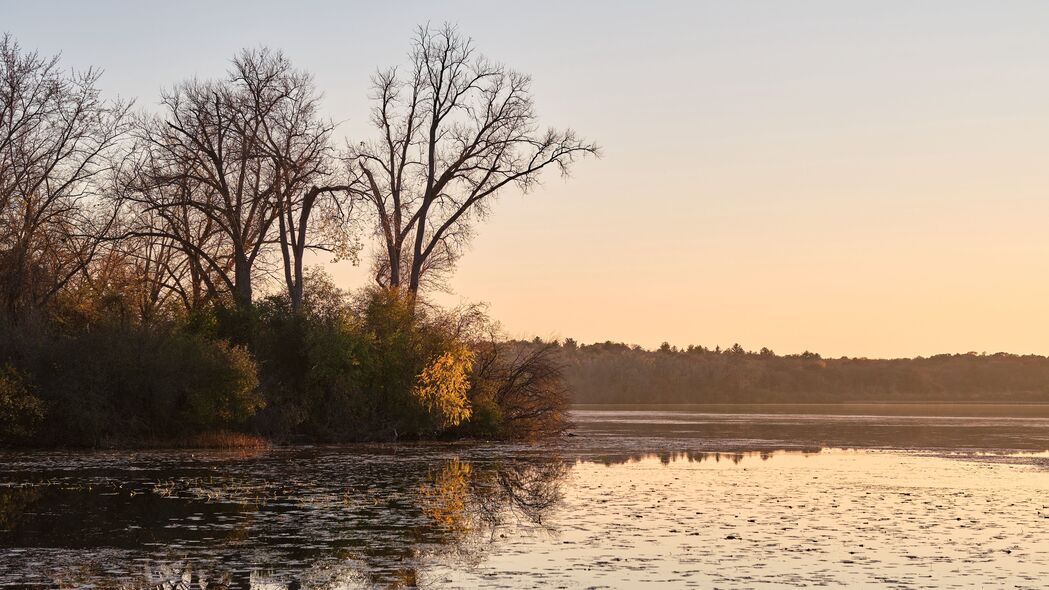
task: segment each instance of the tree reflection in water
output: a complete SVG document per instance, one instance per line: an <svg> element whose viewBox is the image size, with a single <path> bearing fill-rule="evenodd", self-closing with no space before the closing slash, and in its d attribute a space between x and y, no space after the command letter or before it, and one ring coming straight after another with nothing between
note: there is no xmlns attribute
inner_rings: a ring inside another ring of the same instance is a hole
<svg viewBox="0 0 1049 590"><path fill-rule="evenodd" d="M662 463L703 462L689 477L706 479L712 469L745 470L782 454L791 456L787 463L827 448L894 449L932 453L1043 451L1049 448L1047 418L1023 414L1027 409L970 416L904 415L878 415L872 408L851 408L857 415L802 413L778 408L757 414L717 413L694 410L580 411L575 414L577 436L539 445L423 444L280 448L243 455L178 451L125 453L0 452L0 586L95 587L246 588L438 586L494 553L495 561L508 555L488 549L505 534L500 551L515 544L518 553L552 545L526 539L529 529L544 531L548 522L565 522L558 505L564 487L567 506L594 490L591 482L565 476L577 461L614 465L641 461L636 473L630 464L616 470L620 477L645 484L653 455ZM1012 458L997 454L989 460L1046 462L1043 456ZM743 479L760 496L770 481ZM618 497L624 504L619 514L630 514L632 497ZM593 534L614 535L621 522ZM635 494L631 489L611 488L613 496ZM661 514L666 521L683 522L680 514ZM513 561L497 575L518 571ZM492 559L469 574L486 571ZM615 551L630 551L629 539Z"/></svg>
<svg viewBox="0 0 1049 590"><path fill-rule="evenodd" d="M489 543L505 526L543 528L544 515L561 500L561 485L572 464L556 456L471 459L449 456L381 454L342 457L334 449L304 456L261 456L250 458L181 463L169 456L155 456L160 465L151 469L148 455L124 469L111 457L57 472L37 469L0 473L0 480L15 484L0 489L0 581L63 587L150 587L174 590L194 588L409 587L429 585L428 567L437 564L469 567L481 560Z"/></svg>

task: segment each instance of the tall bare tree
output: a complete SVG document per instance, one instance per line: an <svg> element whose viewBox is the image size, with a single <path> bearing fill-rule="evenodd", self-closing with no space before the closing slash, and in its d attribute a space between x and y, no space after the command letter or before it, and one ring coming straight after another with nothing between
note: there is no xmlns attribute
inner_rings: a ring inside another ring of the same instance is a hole
<svg viewBox="0 0 1049 590"><path fill-rule="evenodd" d="M112 167L112 151L127 129L127 113L131 103L103 99L97 85L101 72L95 69L65 73L59 64L59 56L45 57L36 52L24 52L13 38L5 34L0 40L0 263L0 297L8 317L49 303L76 274L82 271L98 251L101 235L112 224L113 216L97 198L104 179Z"/></svg>
<svg viewBox="0 0 1049 590"><path fill-rule="evenodd" d="M139 201L141 211L165 222L138 232L174 239L197 264L192 265L213 293L228 291L243 305L252 300L254 267L271 244L279 244L289 293L296 307L301 303L303 284L303 257L308 249L335 247L334 241L313 240L319 233L309 231L310 218L320 203L350 187L327 184L332 175L330 136L334 126L318 117L319 95L309 74L295 69L281 52L264 49L242 51L235 59L227 77L217 81L186 81L163 95L164 115L145 124L141 136L149 154L132 199Z"/></svg>
<svg viewBox="0 0 1049 590"><path fill-rule="evenodd" d="M210 250L190 241L174 225L149 228L154 232L179 241L188 250L194 251L239 302L250 303L252 296L252 268L266 242L266 237L278 213L273 195L274 178L260 154L262 125L244 89L227 80L206 82L191 80L177 85L162 97L163 115L145 127L143 137L151 148L148 170L141 192L149 213L157 212L160 219L171 219L168 209L188 209L210 221L216 231L222 234L222 250Z"/></svg>
<svg viewBox="0 0 1049 590"><path fill-rule="evenodd" d="M273 169L275 182L274 194L279 212L276 242L280 245L284 280L293 310L298 311L302 306L305 279L304 262L307 251L324 251L339 257L352 256L355 251L350 241L349 223L354 205L349 180L336 180L337 170L331 138L335 124L320 117L321 93L316 89L312 75L304 71L292 69L283 54L261 50L244 52L234 64L236 79L252 90L251 96L264 97L270 92L262 85L275 84L282 96L273 102L263 120L263 151ZM256 99L256 103L260 108L266 101Z"/></svg>
<svg viewBox="0 0 1049 590"><path fill-rule="evenodd" d="M425 274L448 268L456 260L469 236L472 223L485 215L492 198L509 185L527 191L536 185L544 168L555 168L565 175L577 159L598 153L597 145L579 138L572 130L541 129L530 92L530 77L480 56L470 41L449 24L437 29L421 26L413 42L409 66L403 70L393 68L378 72L373 79L375 106L371 117L380 137L349 148L347 160L352 171L360 175L355 190L374 206L377 232L383 244L377 278L381 284L407 288L410 293L417 293Z"/></svg>

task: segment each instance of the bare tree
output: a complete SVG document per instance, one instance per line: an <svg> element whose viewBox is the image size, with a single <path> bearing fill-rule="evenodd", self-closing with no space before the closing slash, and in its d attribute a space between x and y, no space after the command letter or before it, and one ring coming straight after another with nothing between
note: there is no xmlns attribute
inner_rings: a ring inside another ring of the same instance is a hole
<svg viewBox="0 0 1049 590"><path fill-rule="evenodd" d="M92 260L101 245L100 237L111 225L115 217L96 196L104 178L112 168L111 151L127 130L127 113L131 103L104 101L96 85L102 72L94 69L66 73L60 68L58 56L44 57L35 52L24 52L13 38L5 34L0 40L0 261L0 296L9 318L27 309L46 305Z"/></svg>
<svg viewBox="0 0 1049 590"><path fill-rule="evenodd" d="M295 69L281 52L264 49L243 51L234 60L228 76L220 81L186 81L163 95L164 116L143 124L141 138L149 153L131 199L138 202L142 211L165 223L137 231L137 235L161 236L177 241L193 263L189 265L214 295L228 290L241 305L252 302L254 268L271 244L280 244L287 287L296 308L301 304L303 284L303 257L309 249L337 249L340 244L331 232L309 232L311 214L324 207L334 193L345 192L350 185L327 185L332 173L330 137L333 125L318 118L319 95L309 74ZM330 240L313 240L323 234Z"/></svg>
<svg viewBox="0 0 1049 590"><path fill-rule="evenodd" d="M350 181L337 182L331 136L335 125L319 116L321 95L315 86L312 76L304 71L293 69L283 54L260 50L243 52L234 63L236 79L250 89L257 106L272 103L263 119L263 152L269 159L274 170L275 188L274 193L279 211L277 241L280 247L284 279L292 309L298 311L302 306L304 287L304 259L307 251L323 251L333 254L336 258L355 255L355 250L350 243L349 223L354 203L350 191ZM271 92L265 85L272 85L280 90L280 100L267 101L264 97Z"/></svg>
<svg viewBox="0 0 1049 590"><path fill-rule="evenodd" d="M215 217L204 212L194 193L199 187L179 172L174 163L160 157L154 145L148 139L138 141L131 145L113 195L122 207L117 235L118 247L134 243L150 259L149 266L159 273L152 277L163 290L175 293L186 309L196 309L205 303L232 292L233 255L229 243L229 234L221 228ZM146 119L140 125L145 138L159 125L159 121Z"/></svg>
<svg viewBox="0 0 1049 590"><path fill-rule="evenodd" d="M535 186L542 170L552 166L565 175L578 158L599 153L596 145L578 138L572 130L540 129L530 90L530 77L478 55L470 39L463 37L451 24L436 29L421 26L413 42L409 67L402 72L395 68L379 72L373 77L375 107L371 116L380 138L349 148L347 160L352 171L360 176L355 190L372 204L376 213L376 231L383 243L377 278L380 284L405 288L417 294L424 275L451 267L470 235L471 223L487 214L490 200L509 184L526 191Z"/></svg>
<svg viewBox="0 0 1049 590"><path fill-rule="evenodd" d="M252 296L252 268L264 245L269 231L278 214L273 192L274 178L260 155L261 123L243 90L227 80L204 82L194 80L181 83L162 96L163 116L145 127L143 137L151 148L143 184L139 192L149 213L156 212L159 219L171 219L174 215L170 210L187 209L211 222L213 230L222 234L222 250L211 250L189 240L176 224L150 228L152 233L180 241L183 247L196 253L205 264L209 274L215 274L240 303L250 303Z"/></svg>
<svg viewBox="0 0 1049 590"><path fill-rule="evenodd" d="M172 281L171 272L184 274L185 260L174 241L146 236L105 241L88 265L68 282L63 300L69 303L63 310L69 319L77 321L90 321L100 319L116 319L129 324L149 325L170 318L170 312L182 306L178 292L171 287L181 285L181 276Z"/></svg>
<svg viewBox="0 0 1049 590"><path fill-rule="evenodd" d="M503 411L503 426L506 435L512 438L531 439L561 433L570 425L568 416L569 394L564 374L564 366L558 357L558 346L553 344L526 345L488 340L474 343L475 359L472 379L477 395L491 397Z"/></svg>
<svg viewBox="0 0 1049 590"><path fill-rule="evenodd" d="M197 251L222 251L221 234L212 230L212 222L185 205L144 211L139 206L122 211L113 234L118 237L108 246L139 283L134 304L139 319L146 324L165 310L180 307L186 310L198 309L218 294L216 278L208 270ZM185 243L197 244L196 248L186 248ZM166 228L162 232L155 228Z"/></svg>

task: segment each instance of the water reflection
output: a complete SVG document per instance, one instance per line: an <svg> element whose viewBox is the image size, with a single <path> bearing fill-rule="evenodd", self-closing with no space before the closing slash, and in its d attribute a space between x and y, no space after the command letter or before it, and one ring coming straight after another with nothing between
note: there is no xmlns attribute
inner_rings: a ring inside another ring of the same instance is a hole
<svg viewBox="0 0 1049 590"><path fill-rule="evenodd" d="M669 450L738 451L827 448L884 448L907 449L974 450L992 449L1041 451L1049 449L1049 405L974 405L954 404L934 406L917 404L891 406L863 404L834 405L808 404L793 405L781 404L773 406L685 406L673 410L655 409L578 410L573 413L577 433L590 444L595 440L606 444L610 452L663 451Z"/></svg>
<svg viewBox="0 0 1049 590"><path fill-rule="evenodd" d="M0 540L0 585L55 587L145 587L175 590L237 588L398 588L442 586L441 572L470 570L483 562L492 543L526 529L556 536L546 523L561 503L567 476L579 463L612 466L630 464L713 463L729 467L786 455L806 456L820 453L820 448L721 452L685 451L563 455L551 449L478 445L442 453L426 447L283 449L245 455L156 452L135 454L128 462L119 454L32 454L0 463Z"/></svg>
<svg viewBox="0 0 1049 590"><path fill-rule="evenodd" d="M1029 510L1043 494L1049 456L1014 452L1049 450L1049 419L1041 415L933 416L819 415L800 411L751 414L660 410L578 411L574 436L537 446L451 444L286 448L240 453L143 452L139 453L0 453L0 586L32 587L270 588L441 587L586 585L603 575L609 584L636 579L685 580L684 567L700 586L753 587L751 575L765 567L770 583L795 583L793 566L771 572L785 555L830 581L869 582L890 567L901 576L917 576L927 564L896 540L924 537L923 545L948 547L969 564L998 565L999 553L987 553L985 533L1009 559L1027 560L1009 571L1049 572L1049 554L1025 549L1046 532L1049 516ZM850 543L858 530L867 537L845 555L823 555L824 538ZM848 453L827 448L889 448L897 451ZM717 564L735 558L741 578ZM854 554L870 554L862 573ZM980 520L989 509L994 521ZM744 553L736 545L752 543Z"/></svg>
<svg viewBox="0 0 1049 590"><path fill-rule="evenodd" d="M609 466L627 463L638 463L651 459L657 459L661 464L666 465L679 461L691 463L701 463L707 461L717 463L724 462L737 465L747 458L766 461L777 455L792 454L807 455L819 453L822 449L818 447L806 448L766 449L751 451L717 452L697 451L680 451L646 452L604 455L596 455L587 459L588 461Z"/></svg>
<svg viewBox="0 0 1049 590"><path fill-rule="evenodd" d="M48 469L46 457L35 463L30 457L4 468L0 497L0 581L53 586L107 585L174 588L242 587L269 588L326 587L413 587L426 581L426 566L432 562L471 564L482 558L485 545L510 521L516 526L542 528L544 515L561 500L561 484L571 465L557 456L519 457L471 460L424 451L354 453L316 449L273 452L246 459L202 455L181 462L166 453L142 454L123 467L115 455L86 456L60 468Z"/></svg>

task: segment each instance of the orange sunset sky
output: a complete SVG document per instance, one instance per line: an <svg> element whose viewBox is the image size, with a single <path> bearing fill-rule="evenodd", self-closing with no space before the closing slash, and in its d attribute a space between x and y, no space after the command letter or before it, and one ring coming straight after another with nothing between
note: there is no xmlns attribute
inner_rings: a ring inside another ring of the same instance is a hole
<svg viewBox="0 0 1049 590"><path fill-rule="evenodd" d="M218 76L238 48L265 44L283 49L298 66L314 71L331 117L342 122L337 136L355 140L368 135L368 75L377 68L401 64L417 24L453 20L487 55L533 75L538 111L549 125L570 126L603 146L604 158L581 163L567 182L552 174L532 195L505 194L478 233L442 301L485 301L511 335L623 341L652 347L665 340L675 344L767 346L782 354L809 349L833 356L904 356L973 351L1049 352L1049 2L615 2L513 3L273 3L271 10L221 2L188 10L186 4L68 3L57 21L52 3L5 3L1 26L28 48L58 52L69 67L102 66L106 92L136 98L141 109L155 108L160 88L188 76ZM353 289L368 280L366 270L343 262L331 268L341 286Z"/></svg>

